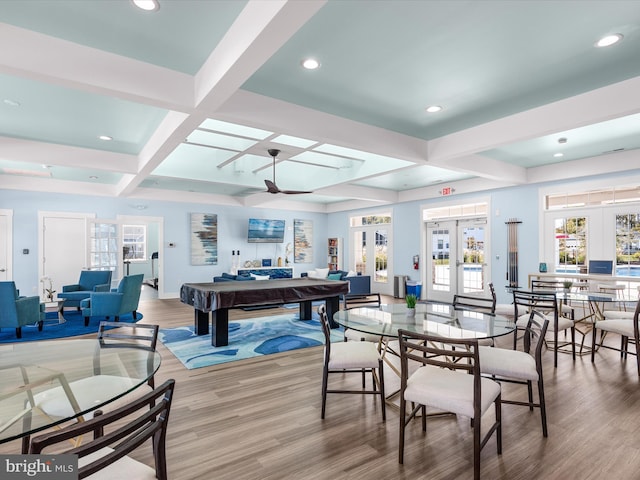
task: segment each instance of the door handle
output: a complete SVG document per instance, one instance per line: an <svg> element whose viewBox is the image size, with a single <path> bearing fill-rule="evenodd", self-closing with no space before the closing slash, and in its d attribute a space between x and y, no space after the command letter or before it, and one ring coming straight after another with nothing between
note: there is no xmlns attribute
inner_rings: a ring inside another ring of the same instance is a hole
<svg viewBox="0 0 640 480"><path fill-rule="evenodd" d="M6 270L7 269L1 268L0 267L0 272L5 272Z"/></svg>

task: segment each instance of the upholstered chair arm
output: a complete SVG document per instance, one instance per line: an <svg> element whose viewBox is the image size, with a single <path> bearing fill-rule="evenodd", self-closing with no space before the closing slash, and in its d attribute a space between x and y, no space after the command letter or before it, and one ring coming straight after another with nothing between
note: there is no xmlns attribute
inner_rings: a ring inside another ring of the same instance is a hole
<svg viewBox="0 0 640 480"><path fill-rule="evenodd" d="M89 302L90 316L105 316L112 315L116 312L118 312L124 295L122 293L108 292L93 292L88 300ZM82 301L83 305L87 300L86 299ZM84 312L84 305L83 308L83 315L87 316Z"/></svg>
<svg viewBox="0 0 640 480"><path fill-rule="evenodd" d="M17 299L16 302L17 317L19 318L22 325L35 324L41 320L40 316L41 308L40 298L36 296L32 296L30 297L22 297Z"/></svg>
<svg viewBox="0 0 640 480"><path fill-rule="evenodd" d="M100 285L96 285L93 289L94 292L109 292L110 290L110 284L102 284Z"/></svg>
<svg viewBox="0 0 640 480"><path fill-rule="evenodd" d="M62 292L70 292L79 291L83 290L82 286L78 284L71 284L73 285L68 285L62 286Z"/></svg>

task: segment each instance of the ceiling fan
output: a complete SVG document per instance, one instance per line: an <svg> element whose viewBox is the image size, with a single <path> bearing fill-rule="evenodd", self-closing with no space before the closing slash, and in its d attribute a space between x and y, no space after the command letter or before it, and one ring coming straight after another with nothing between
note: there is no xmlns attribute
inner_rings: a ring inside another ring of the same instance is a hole
<svg viewBox="0 0 640 480"><path fill-rule="evenodd" d="M313 193L310 191L288 190L282 190L276 185L275 174L276 157L280 153L280 149L268 149L268 153L273 159L273 181L268 180L264 180L267 187L267 192L274 194L280 193L285 194L302 194Z"/></svg>

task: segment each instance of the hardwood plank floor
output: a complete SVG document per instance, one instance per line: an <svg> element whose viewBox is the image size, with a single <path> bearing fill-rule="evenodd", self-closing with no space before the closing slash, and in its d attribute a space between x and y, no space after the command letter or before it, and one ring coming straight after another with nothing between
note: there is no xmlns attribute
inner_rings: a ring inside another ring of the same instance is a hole
<svg viewBox="0 0 640 480"><path fill-rule="evenodd" d="M322 347L311 348L189 371L160 343L163 361L156 378L157 385L167 378L176 378L177 386L168 432L168 468L171 479L234 479L424 479L435 480L472 478L471 432L468 419L451 416L429 420L425 436L418 421L408 426L404 465L398 465L398 410L387 408L387 421L382 423L379 402L370 396L329 395L326 420L320 420ZM624 362L615 351L600 351L593 365L589 356L578 357L574 364L570 355L560 354L558 368L554 370L551 350L544 353L549 438L542 438L539 411L530 412L526 407L503 405L503 454L497 456L494 435L482 452L482 478L519 480L569 478L594 479L631 479L640 477L640 448L637 443L640 427L640 388L633 355ZM193 309L173 300L146 300L139 305L145 322L170 327L193 323ZM254 312L232 311L231 319L277 314L278 309ZM526 398L525 388L504 384L502 396ZM0 445L0 453L19 453L19 442ZM150 451L144 450L135 455L142 461L151 462ZM359 386L359 376L353 375L341 381Z"/></svg>

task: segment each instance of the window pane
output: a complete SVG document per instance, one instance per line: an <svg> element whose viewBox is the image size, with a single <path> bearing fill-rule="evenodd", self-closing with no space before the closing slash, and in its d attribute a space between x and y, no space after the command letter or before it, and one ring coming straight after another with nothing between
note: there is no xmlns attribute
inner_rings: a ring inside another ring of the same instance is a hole
<svg viewBox="0 0 640 480"><path fill-rule="evenodd" d="M555 254L556 272L575 273L580 273L581 267L586 265L586 227L587 223L585 217L570 217L555 220Z"/></svg>
<svg viewBox="0 0 640 480"><path fill-rule="evenodd" d="M629 275L634 276L640 273L640 233L640 214L634 213L632 214L624 214L616 215L616 275Z"/></svg>

